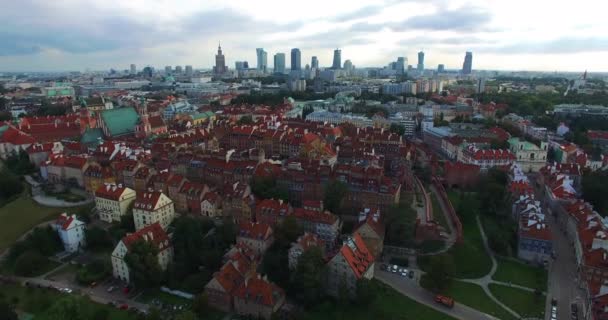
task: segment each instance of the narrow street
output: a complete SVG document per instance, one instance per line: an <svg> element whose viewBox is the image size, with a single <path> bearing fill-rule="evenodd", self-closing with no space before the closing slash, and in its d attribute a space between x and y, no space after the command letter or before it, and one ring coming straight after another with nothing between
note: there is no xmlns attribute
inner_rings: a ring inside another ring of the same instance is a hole
<svg viewBox="0 0 608 320"><path fill-rule="evenodd" d="M419 286L415 280L411 279L395 274L389 272L383 271L377 266L374 275L375 278L398 291L402 294L419 303L423 304L436 310L449 315L455 318L463 320L492 320L497 318L456 302L453 308L451 309L439 304L434 301L434 295L427 290ZM416 274L421 274L418 270Z"/></svg>
<svg viewBox="0 0 608 320"><path fill-rule="evenodd" d="M565 230L560 224L557 218L550 213L544 200L544 193L534 183L536 198L541 201L543 211L546 215L546 220L551 231L552 236L553 250L556 254L555 259L551 259L548 269L548 291L546 305L545 318L550 320L551 312L551 301L554 297L557 301L557 320L571 320L571 303L577 303L579 310L579 319L583 319L583 313L584 291L578 287L579 280L574 248L567 236ZM534 181L534 177L529 177L530 181Z"/></svg>

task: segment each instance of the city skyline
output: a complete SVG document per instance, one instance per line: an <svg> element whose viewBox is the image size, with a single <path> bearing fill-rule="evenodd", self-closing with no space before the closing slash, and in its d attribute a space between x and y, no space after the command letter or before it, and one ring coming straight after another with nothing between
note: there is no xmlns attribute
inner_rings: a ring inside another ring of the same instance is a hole
<svg viewBox="0 0 608 320"><path fill-rule="evenodd" d="M143 66L192 65L196 68L212 68L218 41L222 41L227 65L233 65L237 61L255 61L255 53L251 48L262 47L271 55L297 47L302 51L302 61L310 61L311 56L317 56L324 66L331 66L333 48L342 48L344 56L360 67L378 67L401 56L415 62L416 52L424 48L426 66L445 65L446 69L461 69L463 52L471 51L476 54L474 69L549 71L608 71L608 62L604 57L608 50L608 40L603 31L601 10L593 10L597 3L583 0L575 6L562 6L546 1L511 3L475 1L377 1L355 0L346 7L338 3L312 2L296 8L301 13L295 16L279 14L282 2L272 0L259 3L270 10L252 10L259 5L240 0L227 3L212 0L201 3L192 0L131 2L127 3L99 0L48 2L32 0L22 3L7 3L0 14L6 29L0 36L0 71L58 71L94 69L127 68L134 61ZM547 12L547 18L538 19L539 12Z"/></svg>

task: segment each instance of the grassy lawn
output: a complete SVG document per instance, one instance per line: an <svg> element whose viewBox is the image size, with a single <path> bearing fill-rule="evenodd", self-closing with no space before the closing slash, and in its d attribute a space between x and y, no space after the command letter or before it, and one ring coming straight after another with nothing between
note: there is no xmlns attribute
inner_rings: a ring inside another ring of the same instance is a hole
<svg viewBox="0 0 608 320"><path fill-rule="evenodd" d="M454 278L479 278L489 273L491 269L491 260L485 251L482 238L475 217L477 214L477 204L474 195L468 195L465 200L467 203L466 208L470 208L463 212L457 212L463 225L463 243L455 245L446 253L452 255L454 263ZM423 256L419 256L417 261L420 267L424 270L428 270L429 262L429 257ZM448 196L457 210L460 199L458 194L451 192Z"/></svg>
<svg viewBox="0 0 608 320"><path fill-rule="evenodd" d="M497 259L498 265L497 270L493 277L494 280L504 282L509 282L534 289L540 289L545 292L547 288L547 272L544 268L530 265L509 259L499 258Z"/></svg>
<svg viewBox="0 0 608 320"><path fill-rule="evenodd" d="M446 219L445 215L441 209L441 207L438 199L435 193L430 193L430 195L433 211L433 217L436 222L440 225L448 232L450 232L450 230L447 219Z"/></svg>
<svg viewBox="0 0 608 320"><path fill-rule="evenodd" d="M458 281L454 281L446 294L454 298L458 302L503 320L507 320L516 319L511 314L493 301L483 290L479 285Z"/></svg>
<svg viewBox="0 0 608 320"><path fill-rule="evenodd" d="M160 289L155 289L153 290L149 290L145 291L139 296L138 296L136 300L143 303L151 303L155 299L161 301L162 303L176 305L185 305L190 306L193 301L186 299L173 295L160 291Z"/></svg>
<svg viewBox="0 0 608 320"><path fill-rule="evenodd" d="M36 273L31 276L34 277L40 276L44 274L53 270L61 265L61 263L60 263L46 259L44 265L41 267L40 272ZM15 275L13 266L8 263L2 263L2 265L0 268L0 272L1 274L10 275Z"/></svg>
<svg viewBox="0 0 608 320"><path fill-rule="evenodd" d="M8 301L17 301L18 310L26 312L34 315L36 319L46 319L48 311L54 302L66 295L53 290L33 288L27 288L15 285L10 285L0 284L0 291ZM108 319L119 320L134 320L138 318L135 315L128 312L122 311L115 308L95 303L84 297L77 297L82 303L83 311L91 315L99 310L106 309L109 313Z"/></svg>
<svg viewBox="0 0 608 320"><path fill-rule="evenodd" d="M376 292L378 293L372 304L368 306L361 306L350 304L343 306L339 306L334 303L327 301L312 308L298 319L307 320L344 319L353 320L376 319L390 319L399 320L403 319L432 320L448 320L453 318L445 314L423 305L416 302L385 285L375 280L374 284L377 288Z"/></svg>
<svg viewBox="0 0 608 320"><path fill-rule="evenodd" d="M0 251L7 248L23 234L39 223L53 219L62 212L62 208L53 208L41 206L34 202L25 191L20 197L0 208L0 220L5 222L0 225ZM76 211L78 208L68 208L68 212Z"/></svg>
<svg viewBox="0 0 608 320"><path fill-rule="evenodd" d="M524 318L535 317L543 319L544 318L545 300L545 295L538 296L531 292L526 291L501 285L490 284L489 287L493 295L503 303Z"/></svg>

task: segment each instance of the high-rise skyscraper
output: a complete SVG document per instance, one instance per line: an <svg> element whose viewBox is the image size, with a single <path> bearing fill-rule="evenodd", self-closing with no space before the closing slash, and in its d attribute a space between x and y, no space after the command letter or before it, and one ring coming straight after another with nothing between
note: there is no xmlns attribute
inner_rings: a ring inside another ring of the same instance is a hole
<svg viewBox="0 0 608 320"><path fill-rule="evenodd" d="M246 67L244 67L244 62L242 61L236 61L235 64L235 69L238 70L242 70Z"/></svg>
<svg viewBox="0 0 608 320"><path fill-rule="evenodd" d="M439 64L437 70L438 73L443 73L445 72L445 68L444 64Z"/></svg>
<svg viewBox="0 0 608 320"><path fill-rule="evenodd" d="M262 48L258 48L256 49L257 63L257 69L262 71L265 72L267 67L267 52Z"/></svg>
<svg viewBox="0 0 608 320"><path fill-rule="evenodd" d="M419 71L423 71L424 69L424 53L425 52L421 51L419 52L418 53L418 59L417 70Z"/></svg>
<svg viewBox="0 0 608 320"><path fill-rule="evenodd" d="M395 67L395 69L397 72L397 74L404 74L407 67L407 59L404 57L398 57Z"/></svg>
<svg viewBox="0 0 608 320"><path fill-rule="evenodd" d="M130 74L135 74L137 73L136 66L135 64L131 64L130 67Z"/></svg>
<svg viewBox="0 0 608 320"><path fill-rule="evenodd" d="M285 71L286 58L284 53L276 53L274 56L274 72L277 73L284 73Z"/></svg>
<svg viewBox="0 0 608 320"><path fill-rule="evenodd" d="M334 51L333 60L332 69L341 69L341 50L339 49L335 49Z"/></svg>
<svg viewBox="0 0 608 320"><path fill-rule="evenodd" d="M316 69L320 68L319 67L319 62L317 56L312 56L311 61L311 68Z"/></svg>
<svg viewBox="0 0 608 320"><path fill-rule="evenodd" d="M167 74L171 74L172 72L172 67L170 66L165 66L165 73Z"/></svg>
<svg viewBox="0 0 608 320"><path fill-rule="evenodd" d="M189 76L191 76L193 73L193 67L190 65L186 65L185 68L185 74Z"/></svg>
<svg viewBox="0 0 608 320"><path fill-rule="evenodd" d="M472 70L472 52L468 52L468 50L465 55L462 71L463 74L471 74Z"/></svg>
<svg viewBox="0 0 608 320"><path fill-rule="evenodd" d="M180 66L176 66L175 69L175 73L177 74L181 74L182 72L182 67Z"/></svg>
<svg viewBox="0 0 608 320"><path fill-rule="evenodd" d="M300 49L296 48L293 48L291 51L291 70L301 70L301 53Z"/></svg>
<svg viewBox="0 0 608 320"><path fill-rule="evenodd" d="M225 58L222 52L221 45L218 44L218 51L215 57L215 62L214 73L217 74L224 74L227 70L227 68L225 62Z"/></svg>

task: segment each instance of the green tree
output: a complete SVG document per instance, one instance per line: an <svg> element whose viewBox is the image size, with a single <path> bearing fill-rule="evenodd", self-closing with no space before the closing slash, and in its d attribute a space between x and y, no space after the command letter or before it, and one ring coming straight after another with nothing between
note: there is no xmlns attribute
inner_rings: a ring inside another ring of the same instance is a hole
<svg viewBox="0 0 608 320"><path fill-rule="evenodd" d="M250 116L242 116L237 122L238 125L250 125L254 123L253 118Z"/></svg>
<svg viewBox="0 0 608 320"><path fill-rule="evenodd" d="M297 267L291 277L291 281L296 300L307 306L312 306L320 302L323 295L323 280L325 276L325 272L324 271L325 265L322 252L320 248L314 247L306 251L299 257Z"/></svg>
<svg viewBox="0 0 608 320"><path fill-rule="evenodd" d="M7 320L18 320L18 316L15 311L14 308L5 301L4 300L0 300L0 319Z"/></svg>
<svg viewBox="0 0 608 320"><path fill-rule="evenodd" d="M281 199L285 201L289 201L289 195L288 190L277 184L276 179L274 178L254 177L251 181L251 185L252 193L258 197L262 199Z"/></svg>
<svg viewBox="0 0 608 320"><path fill-rule="evenodd" d="M175 317L175 320L197 320L197 316L194 312L190 311L185 311Z"/></svg>
<svg viewBox="0 0 608 320"><path fill-rule="evenodd" d="M348 187L345 183L338 180L331 180L326 186L324 194L324 205L326 209L333 213L339 213L342 204L343 198L347 195Z"/></svg>
<svg viewBox="0 0 608 320"><path fill-rule="evenodd" d="M68 296L58 300L54 303L46 314L46 319L53 320L85 320L89 318L86 315L83 307L81 302L76 297L72 296Z"/></svg>
<svg viewBox="0 0 608 320"><path fill-rule="evenodd" d="M85 235L87 244L87 248L95 251L98 250L110 249L113 245L112 239L110 235L106 230L96 226L94 226L85 230Z"/></svg>
<svg viewBox="0 0 608 320"><path fill-rule="evenodd" d="M605 171L597 171L595 172L588 172L584 173L582 181L582 188L583 198L594 206L594 209L598 211L603 216L608 215L608 197L605 196L608 194L608 185L606 182L608 178L608 173Z"/></svg>
<svg viewBox="0 0 608 320"><path fill-rule="evenodd" d="M202 293L195 296L193 301L192 304L192 310L201 318L203 318L209 311L208 296L204 293Z"/></svg>
<svg viewBox="0 0 608 320"><path fill-rule="evenodd" d="M14 266L15 274L22 276L32 276L37 274L43 266L47 264L47 259L37 251L32 250L25 252L18 257L15 262Z"/></svg>
<svg viewBox="0 0 608 320"><path fill-rule="evenodd" d="M12 197L22 193L23 191L23 186L19 178L7 169L0 169L0 202L9 200Z"/></svg>
<svg viewBox="0 0 608 320"><path fill-rule="evenodd" d="M92 320L108 320L109 318L109 313L108 309L104 308L99 308L101 309L97 309L93 314Z"/></svg>
<svg viewBox="0 0 608 320"><path fill-rule="evenodd" d="M163 272L158 262L157 256L158 252L157 248L150 242L139 240L131 244L130 250L125 257L125 261L129 268L131 280L139 287L144 288L156 287L160 284L163 278Z"/></svg>
<svg viewBox="0 0 608 320"><path fill-rule="evenodd" d="M430 256L430 265L428 273L424 275L425 280L424 281L427 287L432 290L439 292L446 290L451 284L454 269L453 260L451 256L447 254L440 255Z"/></svg>
<svg viewBox="0 0 608 320"><path fill-rule="evenodd" d="M391 132L400 135L404 135L405 133L405 126L400 124L393 123L392 125L391 123L390 130Z"/></svg>
<svg viewBox="0 0 608 320"><path fill-rule="evenodd" d="M278 224L275 228L274 234L275 236L275 240L281 247L288 248L291 244L291 243L296 241L299 236L303 233L296 220L294 216L289 216L284 219L282 223Z"/></svg>
<svg viewBox="0 0 608 320"><path fill-rule="evenodd" d="M357 305L362 306L370 305L373 302L377 295L375 291L371 280L362 278L357 281L356 286L356 298L355 298Z"/></svg>

